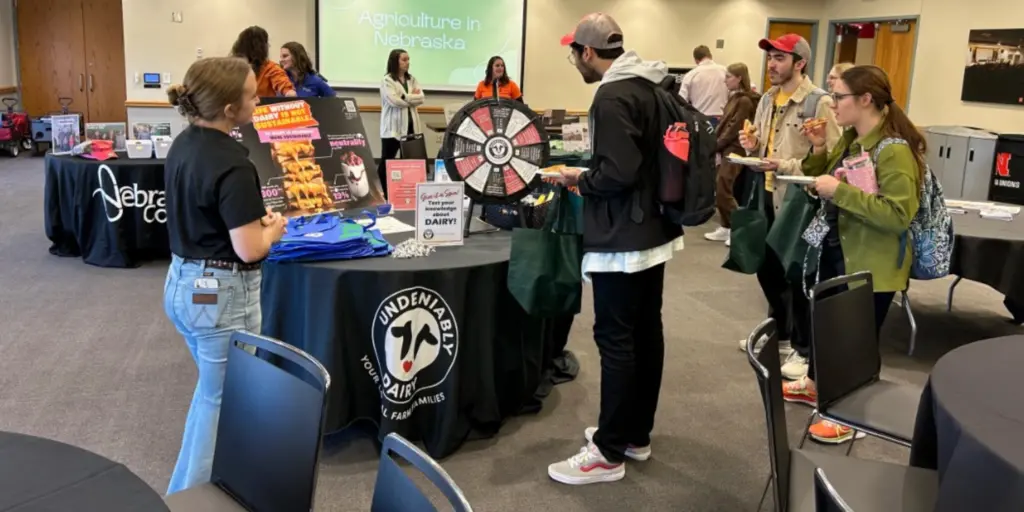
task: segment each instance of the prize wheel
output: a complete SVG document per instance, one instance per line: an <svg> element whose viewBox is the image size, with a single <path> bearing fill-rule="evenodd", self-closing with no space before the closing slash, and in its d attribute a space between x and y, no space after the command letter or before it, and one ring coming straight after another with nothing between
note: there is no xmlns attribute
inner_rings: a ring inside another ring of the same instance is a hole
<svg viewBox="0 0 1024 512"><path fill-rule="evenodd" d="M459 110L447 127L441 153L447 171L452 180L465 182L465 193L478 204L508 204L524 197L541 182L539 172L546 164L550 155L549 138L538 115L520 102L489 98L471 102Z"/></svg>

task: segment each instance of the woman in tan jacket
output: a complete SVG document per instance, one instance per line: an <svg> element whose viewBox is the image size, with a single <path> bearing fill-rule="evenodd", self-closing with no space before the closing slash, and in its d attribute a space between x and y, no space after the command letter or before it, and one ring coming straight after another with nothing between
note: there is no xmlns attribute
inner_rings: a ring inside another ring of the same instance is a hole
<svg viewBox="0 0 1024 512"><path fill-rule="evenodd" d="M726 85L730 92L730 96L717 129L717 152L721 159L717 170L716 189L716 202L721 226L715 230L704 235L707 240L729 242L731 226L730 219L731 213L739 206L733 193L734 185L743 168L741 165L728 162L723 158L731 153L745 154L739 143L739 134L745 123L754 119L760 95L752 90L747 66L741 62L727 66Z"/></svg>

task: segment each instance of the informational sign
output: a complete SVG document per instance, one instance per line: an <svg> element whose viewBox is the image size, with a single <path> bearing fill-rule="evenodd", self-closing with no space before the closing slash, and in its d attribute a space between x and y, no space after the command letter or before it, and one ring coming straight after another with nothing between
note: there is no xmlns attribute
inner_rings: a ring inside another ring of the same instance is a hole
<svg viewBox="0 0 1024 512"><path fill-rule="evenodd" d="M249 156L256 167L261 181L264 205L287 216L309 215L327 211L367 208L386 202L375 168L373 158L355 100L351 98L262 98L253 115L253 123L239 128L236 138L250 150Z"/></svg>
<svg viewBox="0 0 1024 512"><path fill-rule="evenodd" d="M388 182L388 196L393 209L397 211L412 211L416 209L416 200L417 196L416 185L426 181L426 160L405 160L393 159L386 162L386 171Z"/></svg>
<svg viewBox="0 0 1024 512"><path fill-rule="evenodd" d="M584 123L572 123L563 125L562 129L563 141L563 150L567 152L578 153L584 153L590 150L590 139L588 125Z"/></svg>
<svg viewBox="0 0 1024 512"><path fill-rule="evenodd" d="M69 114L67 115L56 115L51 117L52 137L52 154L59 155L70 154L73 148L80 143L81 136L80 131L81 127L79 114Z"/></svg>
<svg viewBox="0 0 1024 512"><path fill-rule="evenodd" d="M432 182L416 184L416 238L419 243L430 245L463 245L463 225L465 217L465 204L463 200L465 190L463 182Z"/></svg>
<svg viewBox="0 0 1024 512"><path fill-rule="evenodd" d="M1021 184L1024 180L1024 135L1001 135L997 142L996 155L988 199L995 201L1019 205L1024 205L1024 189Z"/></svg>

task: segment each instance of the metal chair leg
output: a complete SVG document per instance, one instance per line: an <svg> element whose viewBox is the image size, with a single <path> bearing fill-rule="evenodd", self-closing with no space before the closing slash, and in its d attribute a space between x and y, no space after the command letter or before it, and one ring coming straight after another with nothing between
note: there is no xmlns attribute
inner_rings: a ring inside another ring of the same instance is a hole
<svg viewBox="0 0 1024 512"><path fill-rule="evenodd" d="M852 452L853 447L855 442L856 442L857 438L858 431L854 430L853 435L850 441L850 443L846 452L846 456L849 457Z"/></svg>
<svg viewBox="0 0 1024 512"><path fill-rule="evenodd" d="M902 298L901 300L903 308L906 313L911 330L910 338L910 342L908 354L912 356L915 350L916 346L917 324L910 305L909 298L906 291L901 292Z"/></svg>
<svg viewBox="0 0 1024 512"><path fill-rule="evenodd" d="M798 445L798 449L802 448L806 440L809 435L809 427L812 425L813 421L817 415L817 410L814 410L810 415L806 424L803 430L801 440Z"/></svg>
<svg viewBox="0 0 1024 512"><path fill-rule="evenodd" d="M962 276L957 276L950 286L948 291L947 300L947 312L951 312L954 291L956 287L962 279Z"/></svg>
<svg viewBox="0 0 1024 512"><path fill-rule="evenodd" d="M759 512L763 506L765 500L771 485L773 478L771 475L769 475L763 492L755 512Z"/></svg>

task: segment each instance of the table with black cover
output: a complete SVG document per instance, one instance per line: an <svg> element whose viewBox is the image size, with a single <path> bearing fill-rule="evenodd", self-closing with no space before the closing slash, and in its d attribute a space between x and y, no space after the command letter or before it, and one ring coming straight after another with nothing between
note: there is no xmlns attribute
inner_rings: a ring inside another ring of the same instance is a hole
<svg viewBox="0 0 1024 512"><path fill-rule="evenodd" d="M989 285L1005 296L1004 303L1017 322L1024 322L1024 213L1016 215L1012 221L1006 221L982 218L976 211L969 211L965 214L952 214L955 234L954 249L951 264L951 273L961 278ZM954 288L959 279L951 285L949 300L951 305Z"/></svg>
<svg viewBox="0 0 1024 512"><path fill-rule="evenodd" d="M413 441L422 440L431 456L441 458L455 452L472 430L483 435L494 435L506 417L539 410L542 397L550 391L552 374L565 380L564 370L550 367L565 344L551 341L566 338L568 333L557 333L568 326L528 317L508 291L507 282L511 235L507 232L471 234L462 247L443 247L427 257L404 259L388 257L317 263L265 263L262 290L263 332L307 351L323 363L331 375L326 424L327 433L342 430L360 419L375 422L381 438L393 431ZM384 235L394 246L415 235L410 232ZM395 216L412 226L412 213L400 212Z"/></svg>
<svg viewBox="0 0 1024 512"><path fill-rule="evenodd" d="M124 466L84 449L55 441L27 435L5 432L0 432L0 511L24 511L128 512L168 510L158 493Z"/></svg>
<svg viewBox="0 0 1024 512"><path fill-rule="evenodd" d="M134 267L146 260L168 258L170 254L164 194L164 159L129 159L122 153L120 158L101 162L72 156L55 156L51 154L45 158L45 231L51 242L50 253L60 256L82 257L86 263L104 267Z"/></svg>
<svg viewBox="0 0 1024 512"><path fill-rule="evenodd" d="M1024 433L1024 402L1021 398L1024 380L1021 364L1024 359L1024 336L1009 336L975 342L958 348L943 356L935 365L923 393L917 416L910 457L910 465L938 470L940 481L937 511L1024 511L1024 444L1020 441Z"/></svg>

